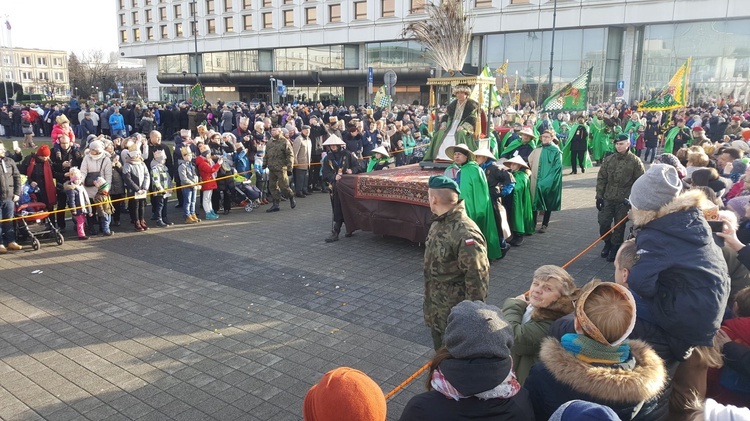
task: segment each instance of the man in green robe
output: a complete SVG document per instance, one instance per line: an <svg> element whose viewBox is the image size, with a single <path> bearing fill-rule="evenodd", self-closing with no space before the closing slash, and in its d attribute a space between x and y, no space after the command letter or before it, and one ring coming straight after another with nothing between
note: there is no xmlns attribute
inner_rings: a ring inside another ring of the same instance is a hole
<svg viewBox="0 0 750 421"><path fill-rule="evenodd" d="M478 122L479 104L468 97L472 90L466 85L457 85L453 92L456 97L455 101L448 105L446 114L442 116L437 129L433 134L431 143L425 151L423 161L430 161L441 160L449 162L452 158L446 152L448 147L459 144L468 145L473 150L478 148L478 142L474 136L476 126Z"/></svg>
<svg viewBox="0 0 750 421"><path fill-rule="evenodd" d="M670 153L674 154L681 148L690 143L691 139L691 130L685 126L685 120L679 117L676 121L676 126L672 127L667 133L665 137L664 153Z"/></svg>
<svg viewBox="0 0 750 421"><path fill-rule="evenodd" d="M591 133L591 140L592 156L595 161L600 162L603 158L608 150L609 145L611 144L609 134L610 130L604 120L604 113L601 109L597 111L596 116L592 116L590 127Z"/></svg>
<svg viewBox="0 0 750 421"><path fill-rule="evenodd" d="M490 260L502 258L501 247L488 187L484 172L475 161L475 156L465 143L449 147L446 151L448 155L453 156L454 163L446 170L445 175L455 180L461 189L460 198L464 200L467 215L477 224L487 240L487 255Z"/></svg>
<svg viewBox="0 0 750 421"><path fill-rule="evenodd" d="M562 188L562 154L560 150L553 142L552 132L548 130L541 134L541 146L533 151L529 158L529 165L532 171L530 182L530 189L533 212L544 212L542 224L538 232L545 233L548 228L551 212L561 210Z"/></svg>
<svg viewBox="0 0 750 421"><path fill-rule="evenodd" d="M514 140L503 149L502 157L509 158L519 154L526 162L531 153L537 146L537 137L529 126L524 126L518 133L520 137Z"/></svg>
<svg viewBox="0 0 750 421"><path fill-rule="evenodd" d="M504 165L509 168L515 180L512 204L508 207L507 211L512 238L507 242L513 246L518 246L522 245L525 235L532 235L534 232L535 221L532 209L529 187L529 178L530 172L528 168L528 164L518 155L504 162Z"/></svg>
<svg viewBox="0 0 750 421"><path fill-rule="evenodd" d="M571 174L577 174L577 165L581 166L582 173L585 173L585 169L592 167L590 156L588 152L589 126L585 124L585 116L581 113L576 116L576 123L572 125L568 132L568 138L562 149L562 162L564 166L573 167Z"/></svg>

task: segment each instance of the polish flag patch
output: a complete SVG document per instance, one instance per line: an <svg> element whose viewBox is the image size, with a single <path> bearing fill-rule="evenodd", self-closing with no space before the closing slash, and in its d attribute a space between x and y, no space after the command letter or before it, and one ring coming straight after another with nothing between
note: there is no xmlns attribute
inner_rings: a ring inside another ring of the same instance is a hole
<svg viewBox="0 0 750 421"><path fill-rule="evenodd" d="M474 246L475 244L475 240L472 238L465 240L465 245L468 246Z"/></svg>

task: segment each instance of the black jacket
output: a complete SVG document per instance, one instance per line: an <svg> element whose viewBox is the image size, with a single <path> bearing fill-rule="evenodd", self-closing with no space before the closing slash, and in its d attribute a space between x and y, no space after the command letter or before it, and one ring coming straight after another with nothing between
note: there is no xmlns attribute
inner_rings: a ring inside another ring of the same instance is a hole
<svg viewBox="0 0 750 421"><path fill-rule="evenodd" d="M62 184L68 179L64 176L70 169L71 166L80 168L82 162L83 156L78 145L71 145L67 150L63 150L59 144L56 144L53 148L50 158L54 178L58 184L57 188L62 189ZM63 162L70 161L70 167L63 168Z"/></svg>
<svg viewBox="0 0 750 421"><path fill-rule="evenodd" d="M14 196L20 196L21 192L21 180L19 171L13 159L6 156L5 158L0 159L0 200L12 200Z"/></svg>

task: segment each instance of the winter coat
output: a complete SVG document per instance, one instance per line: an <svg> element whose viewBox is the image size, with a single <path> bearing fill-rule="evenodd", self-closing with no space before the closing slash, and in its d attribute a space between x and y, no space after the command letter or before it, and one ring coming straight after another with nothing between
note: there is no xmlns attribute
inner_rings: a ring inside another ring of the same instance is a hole
<svg viewBox="0 0 750 421"><path fill-rule="evenodd" d="M125 123L123 115L118 113L117 114L113 113L114 114L111 114L108 121L109 123L110 128L113 132L119 130L125 130Z"/></svg>
<svg viewBox="0 0 750 421"><path fill-rule="evenodd" d="M81 121L80 126L79 133L82 139L86 139L90 134L96 134L96 128L92 119L87 119L85 118Z"/></svg>
<svg viewBox="0 0 750 421"><path fill-rule="evenodd" d="M168 169L166 165L160 164L153 162L151 166L151 190L154 192L163 192L171 187L170 178ZM163 193L160 193L159 196L163 196Z"/></svg>
<svg viewBox="0 0 750 421"><path fill-rule="evenodd" d="M191 162L180 159L178 162L178 175L180 180L180 184L183 186L197 184L199 180L195 165Z"/></svg>
<svg viewBox="0 0 750 421"><path fill-rule="evenodd" d="M644 174L644 167L639 157L628 151L625 153L616 153L604 158L597 177L596 192L596 197L615 202L621 203L630 196L631 189L633 184L640 176Z"/></svg>
<svg viewBox="0 0 750 421"><path fill-rule="evenodd" d="M109 159L112 164L112 180L110 184L110 195L125 195L125 188L123 176L122 171L122 165L117 157L116 164L115 162L116 152L114 157Z"/></svg>
<svg viewBox="0 0 750 421"><path fill-rule="evenodd" d="M441 362L440 368L447 381L463 395L471 395L457 401L444 395L438 391L434 390L419 394L411 398L407 404L399 420L404 421L453 421L457 420L488 421L523 421L532 420L534 415L528 393L525 389L520 389L517 394L510 398L495 398L483 400L467 392L477 390L481 392L495 388L502 379L487 375L488 372L493 372L491 367L495 359L487 358L477 358L475 359L448 359Z"/></svg>
<svg viewBox="0 0 750 421"><path fill-rule="evenodd" d="M80 168L83 158L80 148L72 143L68 150L62 150L59 144L53 146L50 158L52 165L53 176L55 177L59 189L62 189L62 184L67 181L65 175L70 169L70 167L76 167ZM62 166L65 161L70 161L70 166L66 168Z"/></svg>
<svg viewBox="0 0 750 421"><path fill-rule="evenodd" d="M86 154L82 160L80 168L81 174L84 180L89 172L90 173L99 172L99 176L104 178L111 186L112 178L112 162L106 154L101 158L98 161L93 159L89 154ZM85 188L90 198L93 198L96 194L98 190L96 186L86 186Z"/></svg>
<svg viewBox="0 0 750 421"><path fill-rule="evenodd" d="M22 184L21 185L20 173L15 162L12 158L6 156L5 158L0 159L0 200L12 200L14 196L20 196Z"/></svg>
<svg viewBox="0 0 750 421"><path fill-rule="evenodd" d="M622 420L648 420L655 419L651 416L656 407L656 400L666 383L667 374L662 361L649 345L639 340L629 340L631 358L623 363L610 365L592 365L578 359L563 347L557 339L547 338L542 344L540 352L540 362L533 367L523 387L528 390L537 421L548 420L554 411L563 404L571 400L583 400L607 406L616 412Z"/></svg>
<svg viewBox="0 0 750 421"><path fill-rule="evenodd" d="M67 207L69 208L72 215L92 214L91 203L91 197L87 193L83 194L79 193L78 186L74 185L69 181L64 183L64 188L67 198Z"/></svg>
<svg viewBox="0 0 750 421"><path fill-rule="evenodd" d="M142 117L140 123L140 132L147 136L148 136L151 131L154 130L155 125L154 120L153 118L149 117Z"/></svg>
<svg viewBox="0 0 750 421"><path fill-rule="evenodd" d="M219 170L220 166L218 163L210 164L206 158L202 156L198 156L195 160L196 166L200 175L200 178L204 184L200 185L202 190L214 190L218 187L213 174Z"/></svg>
<svg viewBox="0 0 750 421"><path fill-rule="evenodd" d="M63 129L60 125L56 124L53 127L51 134L51 138L54 144L59 143L58 136L63 134L67 134L70 139L71 143L75 143L75 139L76 139L75 135L70 127Z"/></svg>
<svg viewBox="0 0 750 421"><path fill-rule="evenodd" d="M311 140L302 136L298 136L294 141L293 144L294 162L298 165L296 165L295 169L308 170L311 157Z"/></svg>
<svg viewBox="0 0 750 421"><path fill-rule="evenodd" d="M263 162L264 166L273 171L291 171L294 163L294 157L293 150L289 141L284 136L280 136L276 138L271 138L268 142Z"/></svg>
<svg viewBox="0 0 750 421"><path fill-rule="evenodd" d="M141 190L149 190L151 178L150 175L149 170L142 161L126 163L123 169L123 179L126 186L131 193L134 193Z"/></svg>
<svg viewBox="0 0 750 421"><path fill-rule="evenodd" d="M522 300L513 298L506 299L502 309L505 320L510 324L514 332L514 344L511 350L514 367L519 383L523 385L533 365L539 361L539 354L541 343L547 335L553 322L558 319L573 311L573 297L561 297L547 308L535 308L529 322L522 324L523 316L527 308L528 304Z"/></svg>
<svg viewBox="0 0 750 421"><path fill-rule="evenodd" d="M637 230L636 242L639 258L631 269L628 281L629 288L648 303L649 310L654 322L670 335L666 338L676 358L681 359L686 357L692 346L712 346L715 333L719 329L730 292L730 281L722 251L714 242L710 228L699 207L706 197L699 191L690 191L679 196L657 211L631 210L631 219Z"/></svg>

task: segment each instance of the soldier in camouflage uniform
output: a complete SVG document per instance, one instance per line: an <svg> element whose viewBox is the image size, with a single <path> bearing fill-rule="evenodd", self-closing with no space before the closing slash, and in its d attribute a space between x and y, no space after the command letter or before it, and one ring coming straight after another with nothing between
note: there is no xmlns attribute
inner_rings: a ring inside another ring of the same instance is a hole
<svg viewBox="0 0 750 421"><path fill-rule="evenodd" d="M273 206L266 211L273 212L279 211L280 194L282 193L289 199L292 210L296 207L296 203L293 192L289 186L289 181L288 176L292 171L294 162L293 155L293 150L291 144L281 133L281 129L277 127L271 128L271 138L268 142L263 160L263 169L267 168L269 172L269 187L273 202Z"/></svg>
<svg viewBox="0 0 750 421"><path fill-rule="evenodd" d="M427 237L424 260L425 293L423 310L426 324L431 330L434 346L436 350L443 346L443 335L452 307L464 300L485 300L488 292L490 264L487 255L487 246L485 238L476 224L467 216L463 202L458 199L459 188L455 181L442 175L431 177L429 183L429 201L434 217Z"/></svg>
<svg viewBox="0 0 750 421"><path fill-rule="evenodd" d="M598 210L598 221L600 228L600 235L604 235L611 228L612 224L620 221L628 214L629 206L624 202L630 195L632 186L636 179L645 173L642 161L630 151L629 137L625 134L620 134L615 140L616 153L608 156L604 159L598 174L596 189L596 206ZM600 256L606 258L609 262L614 262L617 251L624 240L625 224L623 223L614 230L610 235L605 238L605 245Z"/></svg>

